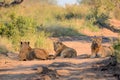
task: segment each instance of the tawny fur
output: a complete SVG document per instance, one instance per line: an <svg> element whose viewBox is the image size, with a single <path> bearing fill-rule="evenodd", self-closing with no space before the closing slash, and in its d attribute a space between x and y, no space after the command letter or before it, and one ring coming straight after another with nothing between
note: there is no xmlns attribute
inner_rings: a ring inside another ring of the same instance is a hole
<svg viewBox="0 0 120 80"><path fill-rule="evenodd" d="M114 51L113 47L111 46L103 46L102 43L102 38L94 38L92 39L91 50L91 58L98 57L107 57L113 55Z"/></svg>
<svg viewBox="0 0 120 80"><path fill-rule="evenodd" d="M54 41L54 50L56 53L55 52L55 57L59 56L63 58L72 58L77 56L77 53L75 49L68 47L61 42L60 41L56 41L55 43Z"/></svg>
<svg viewBox="0 0 120 80"><path fill-rule="evenodd" d="M19 60L23 61L27 60L40 59L44 60L47 59L49 54L43 49L37 48L33 48L33 49L29 46L29 42L21 42L20 48L19 59Z"/></svg>

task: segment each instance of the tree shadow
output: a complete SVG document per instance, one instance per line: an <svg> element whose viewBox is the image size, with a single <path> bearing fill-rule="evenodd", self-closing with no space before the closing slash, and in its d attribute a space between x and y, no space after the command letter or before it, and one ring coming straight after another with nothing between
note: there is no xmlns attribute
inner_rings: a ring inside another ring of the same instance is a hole
<svg viewBox="0 0 120 80"><path fill-rule="evenodd" d="M77 55L76 59L85 59L90 58L90 55L86 54L80 54L82 55Z"/></svg>
<svg viewBox="0 0 120 80"><path fill-rule="evenodd" d="M77 32L79 31L71 27L58 26L58 25L49 26L47 27L46 25L46 27L42 25L37 27L38 32L44 31L44 32L52 34L49 36L54 37L59 37L64 36L62 37L71 36L76 36L85 35L79 32Z"/></svg>
<svg viewBox="0 0 120 80"><path fill-rule="evenodd" d="M0 69L0 75L1 80L7 80L5 79L14 80L45 80L41 78L46 75L49 75L52 80L84 80L82 79L87 80L103 80L101 79L106 80L119 80L120 78L120 74L119 74L120 67L111 66L107 66L107 69L106 66L109 62L109 58L106 58L101 61L97 61L95 60L97 59L93 59L96 61L89 62L86 61L82 63L77 63L77 64L69 62L54 62L48 65L42 64L36 64L29 66L25 66L19 65L15 68L5 69ZM12 71L10 72L15 71L15 72L22 71L28 71L28 73L12 73L8 72L7 74L1 74L4 71ZM42 67L43 68L43 72L41 73L37 73L37 71L39 67ZM70 75L58 75L60 74L68 74ZM58 74L58 70L62 71ZM29 71L30 70L33 72L29 73ZM56 77L57 74L57 79ZM118 73L116 73L117 71ZM67 70L67 73L66 72Z"/></svg>
<svg viewBox="0 0 120 80"><path fill-rule="evenodd" d="M58 38L59 40L64 42L67 41L72 41L85 42L91 43L92 42L92 38L96 37L95 36L91 36L81 35L83 36L79 36L67 37L60 37ZM102 37L102 43L111 43L111 39L113 41L115 41L119 39L115 37L110 37L100 36L96 36L98 37Z"/></svg>
<svg viewBox="0 0 120 80"><path fill-rule="evenodd" d="M0 73L0 76L1 80L41 80L42 77L41 77L34 73L26 74L20 73L22 74L3 74L1 75Z"/></svg>
<svg viewBox="0 0 120 80"><path fill-rule="evenodd" d="M57 77L56 71L48 68L47 65L41 64L43 65L38 65L34 64L36 65L27 66L23 65L25 66L21 65L19 65L13 68L4 69L6 68L2 69L0 69L0 73L1 71L0 76L0 80L48 80L44 78L46 77L44 76L48 76L52 79L50 80L55 80L53 79L57 80L58 76ZM41 72L39 72L39 68L42 68L43 71Z"/></svg>
<svg viewBox="0 0 120 80"><path fill-rule="evenodd" d="M67 27L58 25L48 26L44 26L42 23L41 25L37 27L37 31L39 32L43 31L47 33L50 33L51 34L50 37L55 38L57 38L61 41L77 41L84 42L82 41L87 42L91 42L91 38L95 37L93 36L88 36L79 32L79 31L74 28L70 27ZM113 36L111 37L102 36L98 36L98 37L102 37L103 39L103 43L110 42L112 38L113 41L117 40L117 38ZM100 28L102 28L101 26Z"/></svg>
<svg viewBox="0 0 120 80"><path fill-rule="evenodd" d="M99 28L103 29L101 28L105 28L115 33L120 33L120 29L117 28L109 23L103 23L98 25L99 27Z"/></svg>
<svg viewBox="0 0 120 80"><path fill-rule="evenodd" d="M94 79L92 80L96 79L96 80L98 79L105 80L103 79L108 80L119 80L120 78L119 79L120 74L116 73L115 72L116 70L117 72L120 68L118 69L119 68L114 68L114 67L113 65L111 69L111 66L106 67L109 69L104 70L104 69L108 63L109 62L106 58L106 60L104 60L100 62L96 62L96 61L91 63L87 62L86 62L79 64L75 64L67 62L56 62L49 65L49 67L53 67L58 70L61 69L68 70L70 72L69 79L65 76L60 76L63 78L69 80L75 80L73 79L78 80L85 78L83 79L91 79L89 80ZM117 74L117 76L115 75ZM80 77L77 77L78 76Z"/></svg>

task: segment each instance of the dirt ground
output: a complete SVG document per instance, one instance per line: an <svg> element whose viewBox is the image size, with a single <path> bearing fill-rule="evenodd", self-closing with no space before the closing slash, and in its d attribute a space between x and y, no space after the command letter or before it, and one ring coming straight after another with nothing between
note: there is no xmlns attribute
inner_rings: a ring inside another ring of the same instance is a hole
<svg viewBox="0 0 120 80"><path fill-rule="evenodd" d="M39 61L9 61L5 63L1 63L0 70L0 80L113 80L117 80L117 79L113 74L108 72L109 71L101 71L99 67L101 65L97 64L99 65L95 64L105 59L101 59L95 58L97 59L57 59L53 60ZM48 67L46 68L53 70L53 73L49 72L42 74L44 73L39 73L39 68L43 67L41 66L46 67ZM42 78L45 76L49 76L51 79L46 78L44 79ZM55 71L57 72L54 72Z"/></svg>
<svg viewBox="0 0 120 80"><path fill-rule="evenodd" d="M87 58L86 59L85 54L91 54L90 48L91 42L91 36L95 35L96 33L91 33L93 32L88 33L87 31L83 31L86 35L90 35L89 36L71 37L67 37L65 38L61 37L60 40L65 44L68 46L73 48L77 50L78 56L79 57L69 59L67 58L61 59L63 58L58 58L54 60L42 60L24 61L18 61L17 59L17 55L9 53L9 57L12 58L12 59L0 57L0 80L119 80L119 79L114 73L113 75L113 71L109 71L112 69L106 70L102 70L101 66L103 66L103 64L99 62L109 59L107 58L93 58L95 59ZM108 30L104 29L103 30L102 32L104 33L103 38L104 45L110 45L109 40L109 38L114 38L114 39L119 35L116 33L114 33ZM101 34L102 33L97 33L97 35L100 36ZM54 50L53 52L50 53L54 53ZM98 64L99 63L101 64Z"/></svg>

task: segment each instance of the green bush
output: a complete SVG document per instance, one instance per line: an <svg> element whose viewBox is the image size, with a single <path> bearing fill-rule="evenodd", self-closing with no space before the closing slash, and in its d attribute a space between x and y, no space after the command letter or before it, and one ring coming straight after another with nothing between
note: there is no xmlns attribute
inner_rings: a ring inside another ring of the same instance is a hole
<svg viewBox="0 0 120 80"><path fill-rule="evenodd" d="M91 30L89 31L96 32L100 30L98 26L96 25L94 25L95 20L96 22L95 18L91 18L91 19L86 21L81 28Z"/></svg>
<svg viewBox="0 0 120 80"><path fill-rule="evenodd" d="M92 21L92 25L106 26L107 23L108 25L109 14L107 12L105 13L100 12L98 8L93 8L95 9L91 9L90 11L86 16L86 18L87 22Z"/></svg>
<svg viewBox="0 0 120 80"><path fill-rule="evenodd" d="M106 26L104 25L108 24L108 22L109 16L103 13L101 14L99 15L101 16L98 16L95 24L99 24L101 26Z"/></svg>
<svg viewBox="0 0 120 80"><path fill-rule="evenodd" d="M15 35L24 36L29 33L35 33L36 28L36 24L35 21L27 17L20 16L16 16L13 14L11 15L10 16L10 21L6 22L2 25L1 24L0 30L0 34L1 36L5 36L9 38L11 38Z"/></svg>
<svg viewBox="0 0 120 80"><path fill-rule="evenodd" d="M17 47L16 43L17 45L20 41L21 37L27 36L29 34L35 34L36 30L36 22L32 19L27 17L21 16L17 16L14 14L12 14L9 16L10 20L8 21L1 24L3 25L0 25L0 35L4 37L8 37L7 38L12 40L12 45L13 43L14 47Z"/></svg>
<svg viewBox="0 0 120 80"><path fill-rule="evenodd" d="M116 42L113 44L113 47L115 51L115 55L117 59L117 62L120 63L120 41Z"/></svg>
<svg viewBox="0 0 120 80"><path fill-rule="evenodd" d="M73 18L77 19L81 19L82 17L82 15L78 13L68 12L69 13L65 14L65 19L73 19Z"/></svg>

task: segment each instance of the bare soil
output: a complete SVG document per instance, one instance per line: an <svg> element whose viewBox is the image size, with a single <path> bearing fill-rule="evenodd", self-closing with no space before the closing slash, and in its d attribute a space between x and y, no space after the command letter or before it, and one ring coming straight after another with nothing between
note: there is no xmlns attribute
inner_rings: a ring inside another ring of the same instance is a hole
<svg viewBox="0 0 120 80"><path fill-rule="evenodd" d="M110 68L103 70L104 68L102 67L106 64L108 64L108 62L104 63L105 64L101 63L101 62L108 59L108 57L106 58L96 58L90 59L92 58L87 58L86 55L90 55L91 53L90 49L91 41L91 36L96 35L101 36L101 33L101 32L95 33L86 31L83 32L88 36L73 37L59 38L62 42L68 46L73 48L76 49L77 53L78 53L78 57L74 58L58 58L54 60L41 60L23 61L18 61L17 59L17 55L15 54L10 53L8 54L10 58L3 56L0 57L0 80L120 80L119 77L119 71L120 69L116 69ZM102 36L104 36L103 41L104 42L103 45L111 45L109 42L109 38L117 38L118 34L116 33L114 33L106 29L102 29L102 33L104 33ZM53 55L54 51L53 51L49 53L52 53ZM118 74L114 72L116 72L117 70Z"/></svg>

